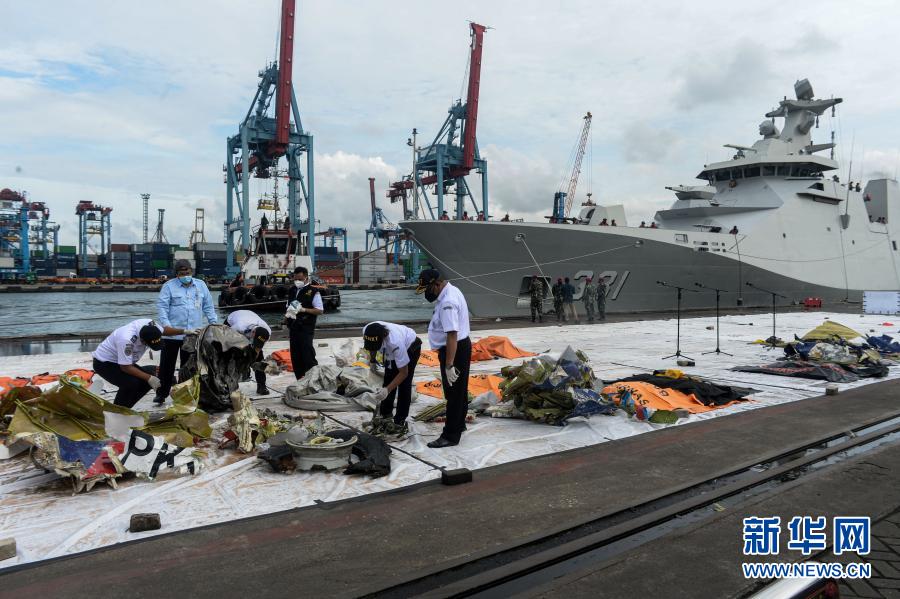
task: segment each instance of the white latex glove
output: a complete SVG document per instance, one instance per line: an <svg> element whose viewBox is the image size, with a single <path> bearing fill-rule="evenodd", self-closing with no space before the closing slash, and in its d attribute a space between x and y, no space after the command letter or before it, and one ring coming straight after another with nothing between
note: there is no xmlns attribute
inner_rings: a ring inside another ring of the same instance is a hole
<svg viewBox="0 0 900 599"><path fill-rule="evenodd" d="M161 383L160 379L155 376L151 375L148 379L147 382L150 386L154 390L158 389L161 385Z"/></svg>
<svg viewBox="0 0 900 599"><path fill-rule="evenodd" d="M387 387L381 387L375 394L375 399L380 402L386 399L389 393Z"/></svg>
<svg viewBox="0 0 900 599"><path fill-rule="evenodd" d="M201 329L185 329L184 332L185 335L194 335L199 334L200 330Z"/></svg>
<svg viewBox="0 0 900 599"><path fill-rule="evenodd" d="M458 369L454 366L451 366L445 369L446 378L451 387L458 379L460 374Z"/></svg>
<svg viewBox="0 0 900 599"><path fill-rule="evenodd" d="M296 310L292 308L288 308L285 313L285 319L292 320L292 319L296 319L297 315L297 311Z"/></svg>

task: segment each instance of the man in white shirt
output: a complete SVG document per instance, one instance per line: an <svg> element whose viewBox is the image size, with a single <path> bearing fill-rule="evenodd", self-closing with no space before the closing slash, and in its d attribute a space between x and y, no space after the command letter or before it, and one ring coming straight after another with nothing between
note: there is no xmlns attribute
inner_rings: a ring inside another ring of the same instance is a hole
<svg viewBox="0 0 900 599"><path fill-rule="evenodd" d="M97 348L93 353L93 370L106 381L118 387L114 402L117 405L131 408L151 389L159 389L161 384L160 379L156 377L157 370L155 366L136 366L147 348L160 350L162 346L162 336L182 335L185 330L161 325L149 319L138 319L113 331Z"/></svg>
<svg viewBox="0 0 900 599"><path fill-rule="evenodd" d="M383 388L375 395L380 403L379 411L382 418L393 418L394 423L403 428L399 434L405 434L406 420L409 414L414 373L420 356L422 342L413 330L406 326L380 321L367 324L363 331L364 349L368 351L373 362L378 351L382 351L385 367ZM395 396L397 401L396 413L394 413Z"/></svg>
<svg viewBox="0 0 900 599"><path fill-rule="evenodd" d="M429 324L428 335L431 347L438 350L444 397L447 401L446 422L441 436L427 445L432 448L440 448L457 445L464 430L468 404L468 382L471 354L469 315L466 301L460 290L442 278L441 274L435 268L421 272L416 293L425 295L426 300L435 303L434 313Z"/></svg>
<svg viewBox="0 0 900 599"><path fill-rule="evenodd" d="M248 310L235 310L225 320L225 324L248 339L256 350L258 356L262 359L262 349L271 336L271 329L268 324L259 317L255 312ZM266 385L266 373L262 370L255 370L254 374L257 385L257 395L268 395L269 391ZM250 373L246 373L247 381Z"/></svg>

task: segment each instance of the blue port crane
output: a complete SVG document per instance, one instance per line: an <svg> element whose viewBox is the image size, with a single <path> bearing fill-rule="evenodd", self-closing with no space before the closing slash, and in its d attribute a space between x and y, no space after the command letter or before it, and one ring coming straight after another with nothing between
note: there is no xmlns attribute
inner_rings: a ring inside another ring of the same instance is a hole
<svg viewBox="0 0 900 599"><path fill-rule="evenodd" d="M109 254L111 242L111 214L112 208L99 205L87 200L78 202L75 212L78 217L79 225L79 236L78 257L82 271L89 269L88 258L89 250L94 249L97 256L105 256ZM99 247L92 248L90 242L99 237Z"/></svg>
<svg viewBox="0 0 900 599"><path fill-rule="evenodd" d="M465 103L460 98L452 104L448 111L448 115L432 143L422 148L414 148L415 157L412 175L390 185L386 195L394 202L406 200L408 191L416 189L417 196L423 199L431 218L439 218L445 210L445 194L454 186L456 200L454 210L457 219L461 219L468 199L477 213L479 208L472 194L466 178L473 171L481 176L481 210L486 221L489 217L487 162L480 155L476 139L479 101L483 38L486 26L470 22L470 48L468 82ZM437 217L426 189L433 185L436 199Z"/></svg>
<svg viewBox="0 0 900 599"><path fill-rule="evenodd" d="M250 200L249 177L265 178L276 176L278 159L284 157L288 164L288 215L290 227L306 245L311 262L315 265L315 211L313 135L303 129L292 77L295 11L295 0L282 0L281 11L279 56L277 62L269 64L259 74L260 81L250 108L239 126L238 134L228 138L225 167L226 197L227 202L225 228L227 271L232 277L241 269L235 262L235 233L240 233L240 247L246 255L250 247ZM298 218L304 203L306 207L306 220Z"/></svg>
<svg viewBox="0 0 900 599"><path fill-rule="evenodd" d="M366 251L374 250L380 247L387 247L390 243L392 238L396 237L398 232L397 227L387 219L382 209L376 205L375 192L375 178L369 177L369 182L371 215L370 224L366 231Z"/></svg>
<svg viewBox="0 0 900 599"><path fill-rule="evenodd" d="M26 192L16 192L6 188L0 191L0 278L27 276L32 270L31 257L47 259L51 253L50 245L52 237L52 254L56 253L58 246L58 235L59 225L49 220L50 211L44 202L29 201Z"/></svg>
<svg viewBox="0 0 900 599"><path fill-rule="evenodd" d="M581 171L581 167L591 128L592 114L588 112L583 118L583 126L573 154L571 172L568 179L564 181L565 187L565 192L561 183L560 189L554 194L552 222L564 222L570 215ZM590 190L587 195L589 201L591 195Z"/></svg>

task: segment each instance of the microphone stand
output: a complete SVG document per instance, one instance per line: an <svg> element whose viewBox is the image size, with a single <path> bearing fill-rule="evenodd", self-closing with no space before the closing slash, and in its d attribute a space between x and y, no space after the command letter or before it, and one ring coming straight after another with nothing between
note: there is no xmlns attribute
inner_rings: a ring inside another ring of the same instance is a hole
<svg viewBox="0 0 900 599"><path fill-rule="evenodd" d="M677 289L676 317L677 321L676 352L674 354L664 357L661 359L680 358L678 357L694 360L680 351L680 320L682 296L684 291L693 292L696 291L683 287L669 284L663 281L656 281L656 284L665 287Z"/></svg>
<svg viewBox="0 0 900 599"><path fill-rule="evenodd" d="M713 291L716 293L716 346L715 350L707 352L703 352L702 356L713 353L718 354L723 354L729 356L733 356L732 354L725 352L720 349L720 293L729 291L707 286L695 281L694 285L702 289Z"/></svg>
<svg viewBox="0 0 900 599"><path fill-rule="evenodd" d="M782 295L770 290L765 289L757 286L748 281L746 284L747 286L762 292L770 294L772 297L772 313L773 319L772 326L773 326L771 339L768 345L770 350L776 347L776 298L788 299L787 296Z"/></svg>

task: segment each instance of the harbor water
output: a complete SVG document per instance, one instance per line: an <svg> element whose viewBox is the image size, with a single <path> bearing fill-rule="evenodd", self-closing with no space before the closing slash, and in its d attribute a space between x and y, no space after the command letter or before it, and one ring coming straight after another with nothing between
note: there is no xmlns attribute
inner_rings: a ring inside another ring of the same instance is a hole
<svg viewBox="0 0 900 599"><path fill-rule="evenodd" d="M68 292L36 294L0 294L0 356L92 351L99 341L95 338L81 338L102 336L116 328L138 318L156 318L157 292ZM339 311L321 316L318 323L327 325L365 323L375 320L405 321L429 319L433 308L423 297L415 295L411 290L347 290L342 292L342 306ZM283 312L269 312L259 314L270 324L280 324ZM52 335L72 335L72 339L40 339ZM220 322L228 314L217 308ZM218 303L218 291L212 292L214 304Z"/></svg>

